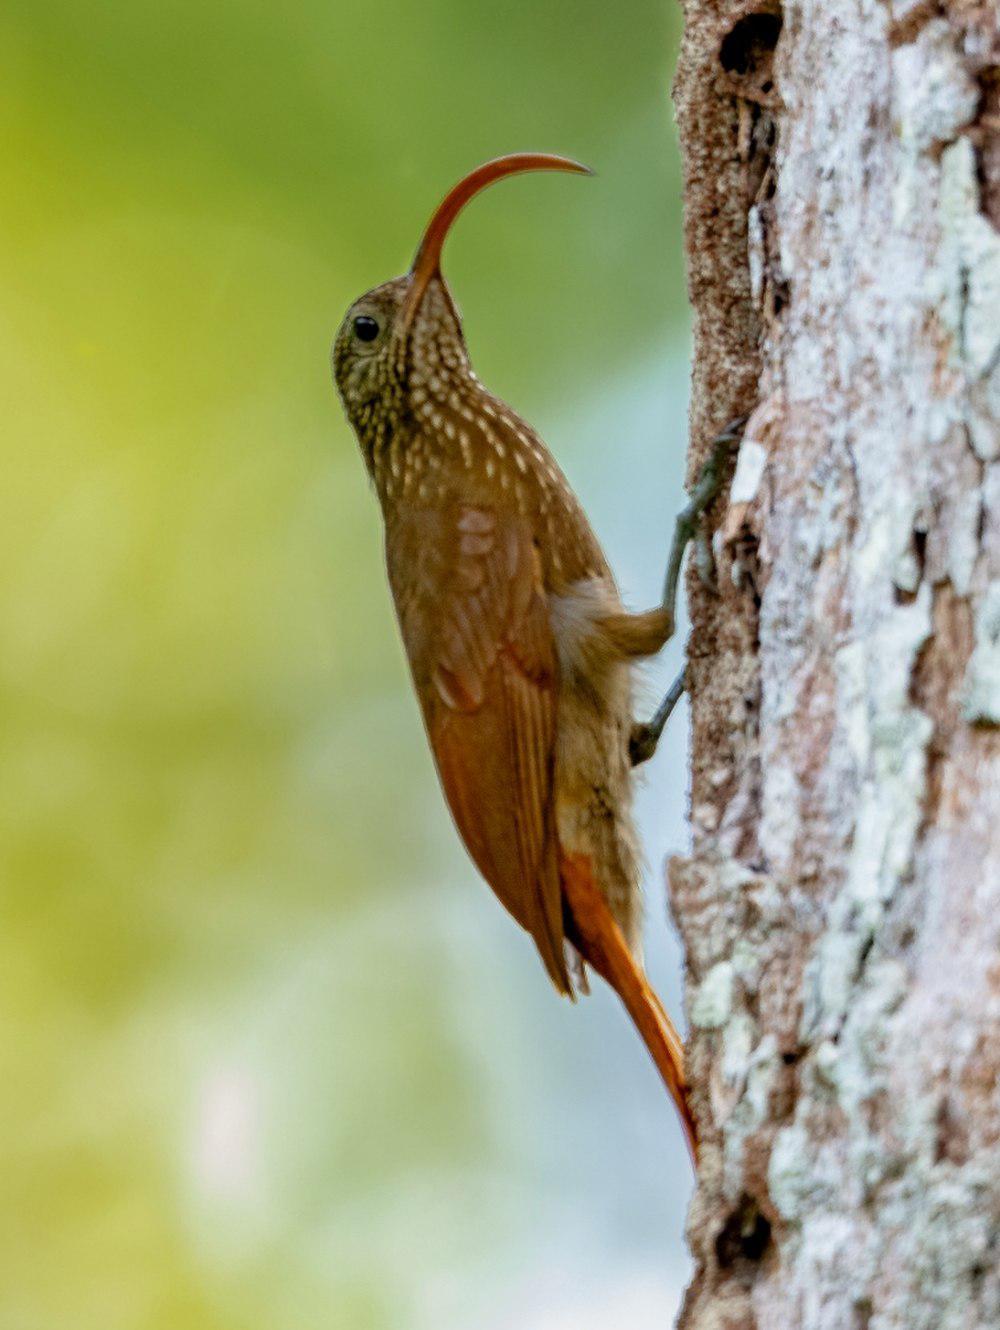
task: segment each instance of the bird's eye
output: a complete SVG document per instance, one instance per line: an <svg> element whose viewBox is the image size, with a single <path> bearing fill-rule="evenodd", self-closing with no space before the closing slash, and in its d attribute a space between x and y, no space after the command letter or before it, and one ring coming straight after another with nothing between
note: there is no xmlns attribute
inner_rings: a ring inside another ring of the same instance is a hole
<svg viewBox="0 0 1000 1330"><path fill-rule="evenodd" d="M380 330L377 320L367 315L357 315L353 321L354 333L361 342L373 342L378 335Z"/></svg>

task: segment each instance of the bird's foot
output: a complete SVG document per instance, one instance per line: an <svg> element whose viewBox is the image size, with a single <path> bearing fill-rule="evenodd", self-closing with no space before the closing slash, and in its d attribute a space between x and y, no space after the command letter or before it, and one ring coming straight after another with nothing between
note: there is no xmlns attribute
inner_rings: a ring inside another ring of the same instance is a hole
<svg viewBox="0 0 1000 1330"><path fill-rule="evenodd" d="M696 564L700 581L712 590L716 588L714 562L709 535L703 524L704 514L721 490L732 454L740 442L747 417L732 420L712 441L709 454L688 497L688 502L677 516L665 579L662 603L674 622L678 582L687 545L694 540Z"/></svg>
<svg viewBox="0 0 1000 1330"><path fill-rule="evenodd" d="M629 753L631 765L635 767L649 760L654 754L666 724L686 687L686 670L682 670L667 692L650 722L633 724L629 742Z"/></svg>

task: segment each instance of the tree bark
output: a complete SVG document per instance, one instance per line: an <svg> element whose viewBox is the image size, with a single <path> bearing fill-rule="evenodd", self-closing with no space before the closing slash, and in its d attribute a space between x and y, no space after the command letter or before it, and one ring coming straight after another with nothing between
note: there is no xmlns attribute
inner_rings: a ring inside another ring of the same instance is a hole
<svg viewBox="0 0 1000 1330"><path fill-rule="evenodd" d="M713 435L735 416L750 415L729 495L712 513L720 595L713 597L691 578L692 854L670 863L670 900L686 948L690 1075L702 1139L699 1183L688 1225L697 1270L679 1323L686 1330L962 1330L1000 1327L1000 279L1000 17L998 0L791 0L790 4L684 0L686 30L674 93L685 164L686 241L695 323L691 471L695 475Z"/></svg>

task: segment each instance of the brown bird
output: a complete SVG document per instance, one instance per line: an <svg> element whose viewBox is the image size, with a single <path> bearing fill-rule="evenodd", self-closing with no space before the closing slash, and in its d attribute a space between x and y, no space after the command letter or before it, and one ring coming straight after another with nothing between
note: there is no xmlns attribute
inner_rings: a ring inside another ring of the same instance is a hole
<svg viewBox="0 0 1000 1330"><path fill-rule="evenodd" d="M637 842L631 810L631 767L651 754L684 680L678 680L650 725L632 725L632 662L658 652L673 631L676 587L684 549L720 482L719 448L677 524L662 605L645 613L628 613L587 516L551 455L531 427L483 386L471 367L458 311L439 268L443 241L460 210L481 189L509 174L544 169L588 173L579 163L544 154L516 154L484 164L461 181L436 209L408 273L371 290L350 307L332 348L334 378L383 510L388 578L416 691L443 790L460 835L477 867L515 920L532 935L552 982L562 995L585 990L588 964L618 993L642 1036L681 1115L692 1153L697 1138L685 1091L682 1043L646 979L640 960L641 909Z"/></svg>

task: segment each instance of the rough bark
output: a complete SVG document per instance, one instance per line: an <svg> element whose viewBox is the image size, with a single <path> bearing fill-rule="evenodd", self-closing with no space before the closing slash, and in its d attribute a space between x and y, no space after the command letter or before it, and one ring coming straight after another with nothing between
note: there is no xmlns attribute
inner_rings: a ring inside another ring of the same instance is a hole
<svg viewBox="0 0 1000 1330"><path fill-rule="evenodd" d="M1000 18L997 0L792 0L788 4L685 0L686 33L674 92L686 169L686 238L695 327L691 468L697 469L712 433L738 414L750 414L729 497L713 515L721 595L712 599L692 580L692 854L670 864L670 900L686 947L691 1076L703 1143L699 1184L688 1225L697 1270L679 1323L687 1330L889 1330L995 1330L1000 1324L1000 365Z"/></svg>

